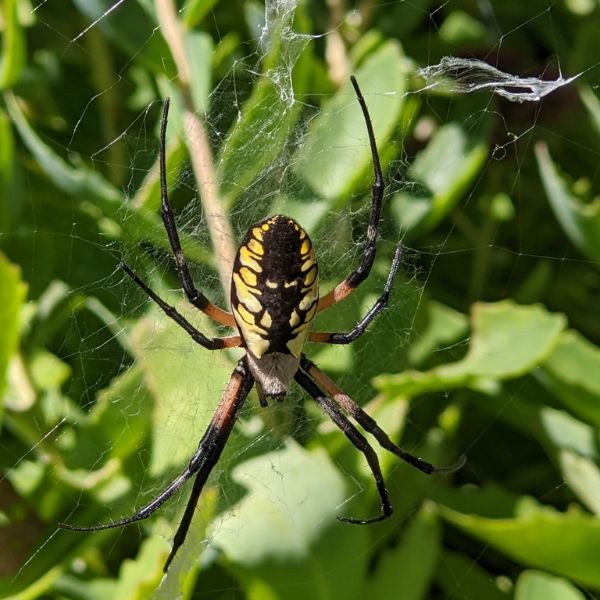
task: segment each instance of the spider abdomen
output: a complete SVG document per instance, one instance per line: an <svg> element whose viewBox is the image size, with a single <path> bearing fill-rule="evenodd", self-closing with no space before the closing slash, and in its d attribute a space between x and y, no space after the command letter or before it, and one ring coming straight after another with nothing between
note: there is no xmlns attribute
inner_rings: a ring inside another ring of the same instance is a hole
<svg viewBox="0 0 600 600"><path fill-rule="evenodd" d="M303 228L293 219L280 215L275 215L267 218L250 227L240 246L234 261L231 294L231 305L233 314L247 350L257 359L269 353L287 354L299 358L318 306L318 269L312 243Z"/></svg>

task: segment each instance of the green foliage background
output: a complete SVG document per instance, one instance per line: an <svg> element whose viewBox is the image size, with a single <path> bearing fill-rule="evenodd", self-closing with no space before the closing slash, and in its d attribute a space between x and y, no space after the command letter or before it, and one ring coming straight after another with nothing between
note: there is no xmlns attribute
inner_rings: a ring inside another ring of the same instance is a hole
<svg viewBox="0 0 600 600"><path fill-rule="evenodd" d="M53 1L3 0L0 90L0 596L16 598L343 598L576 600L600 595L600 325L599 314L600 206L597 196L600 141L599 59L600 8L594 0L546 2L344 2L275 2L192 0L179 7L178 24L190 72L183 78L161 10L170 1ZM196 346L138 293L115 266L125 256L154 288L211 335L221 333L183 302L158 215L157 132L161 98L172 96L168 165L172 196L196 278L214 299L223 302L207 221L197 200L186 147L185 103L204 121L213 154L222 210L238 237L253 220L275 211L293 215L309 230L319 251L324 289L343 278L358 260L368 212L371 165L364 124L347 80L355 73L370 108L388 184L374 277L354 296L316 321L319 329L347 330L372 303L383 283L397 239L405 240L404 272L390 308L353 347L306 349L403 447L440 465L466 454L467 466L452 476L430 478L380 452L395 509L392 519L367 528L339 524L334 515L369 516L379 510L375 489L362 457L314 406L293 393L283 406L260 410L253 396L198 507L191 534L164 580L161 570L185 502L185 493L138 527L84 535L58 530L60 520L92 525L126 515L165 486L194 450L235 362L235 352L213 355ZM577 80L536 102L513 103L488 91L458 95L451 87L426 89L416 69L438 63L445 55L480 59L508 73L552 79L583 73Z"/></svg>

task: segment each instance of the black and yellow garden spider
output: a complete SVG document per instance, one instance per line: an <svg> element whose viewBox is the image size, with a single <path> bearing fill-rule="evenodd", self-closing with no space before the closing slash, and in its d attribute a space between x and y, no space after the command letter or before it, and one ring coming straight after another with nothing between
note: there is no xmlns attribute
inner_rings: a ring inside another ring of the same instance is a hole
<svg viewBox="0 0 600 600"><path fill-rule="evenodd" d="M383 293L368 312L348 333L310 332L310 326L316 314L338 303L352 293L369 276L375 257L377 235L384 190L384 183L374 134L367 106L355 78L350 77L365 120L371 151L375 178L372 188L372 204L366 242L361 263L349 276L323 297L319 297L317 263L311 241L302 227L292 219L281 215L271 216L250 227L239 248L233 266L231 292L232 314L211 303L195 286L182 250L167 192L165 157L165 142L169 105L169 99L164 102L160 135L161 214L174 256L179 277L186 296L191 303L218 323L237 329L238 335L222 338L208 338L150 289L134 271L123 262L119 265L135 283L202 347L212 350L242 346L247 351L237 364L209 425L187 467L154 499L131 516L100 525L82 526L61 523L60 528L78 531L94 531L124 526L149 517L189 479L196 476L192 491L164 568L165 572L185 539L201 492L227 441L244 401L255 384L261 405L266 407L268 398L283 399L293 379L315 400L358 450L364 454L375 480L381 503L381 514L365 520L338 516L339 521L354 524L369 524L388 518L393 511L375 450L344 413L351 417L378 441L382 447L426 474L452 472L462 467L465 461L464 456L449 467L436 467L412 455L395 444L373 419L301 352L306 341L334 344L349 344L364 333L368 325L386 306L401 259L402 245L397 246Z"/></svg>

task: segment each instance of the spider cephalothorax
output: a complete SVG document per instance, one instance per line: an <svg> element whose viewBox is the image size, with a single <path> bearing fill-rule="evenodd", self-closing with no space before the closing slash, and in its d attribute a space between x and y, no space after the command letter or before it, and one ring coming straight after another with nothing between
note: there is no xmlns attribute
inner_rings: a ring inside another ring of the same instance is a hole
<svg viewBox="0 0 600 600"><path fill-rule="evenodd" d="M209 338L199 331L175 309L155 294L131 268L124 264L120 265L136 284L200 345L211 350L241 346L247 351L239 361L209 425L187 467L157 497L129 517L96 526L61 525L65 530L92 531L122 526L147 518L167 500L191 477L195 477L194 485L165 566L165 572L187 535L198 499L212 469L219 459L241 408L252 387L256 385L262 406L266 405L266 397L283 398L293 378L322 408L366 459L375 480L381 504L381 514L368 519L337 517L344 522L358 524L374 523L389 517L393 511L375 450L353 423L352 419L373 436L382 447L427 474L456 471L464 464L464 457L449 467L436 467L412 455L395 444L370 416L301 352L306 341L334 344L349 344L364 333L368 325L385 307L400 263L402 246L397 246L383 293L363 318L348 333L311 332L310 327L315 315L343 300L367 278L374 262L384 185L375 139L366 104L354 77L352 83L365 120L373 162L374 176L371 212L362 259L358 267L331 291L319 298L317 262L310 239L300 225L290 218L279 215L269 217L252 226L241 243L233 265L231 296L232 314L210 302L194 284L180 242L173 214L169 205L166 178L165 141L169 102L165 100L161 125L160 150L161 213L175 260L179 277L188 300L218 323L235 328L238 334L223 338Z"/></svg>

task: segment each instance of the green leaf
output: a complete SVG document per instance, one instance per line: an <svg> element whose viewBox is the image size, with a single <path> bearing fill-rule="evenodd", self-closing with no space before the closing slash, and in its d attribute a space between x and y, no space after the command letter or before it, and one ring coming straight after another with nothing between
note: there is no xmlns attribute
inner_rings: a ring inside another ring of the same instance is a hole
<svg viewBox="0 0 600 600"><path fill-rule="evenodd" d="M149 469L152 476L158 476L171 467L179 467L189 460L210 420L233 368L233 364L224 352L211 352L194 343L187 333L173 321L153 309L148 316L140 320L131 336L132 346L143 371L146 384L154 399L152 456ZM209 319L186 307L189 312L188 319L204 332L210 331Z"/></svg>
<svg viewBox="0 0 600 600"><path fill-rule="evenodd" d="M3 190L4 198L0 205L0 231L11 231L11 207L17 205L20 200L20 189L17 184L17 175L18 163L15 152L15 146L13 132L10 119L4 110L0 109L0 189Z"/></svg>
<svg viewBox="0 0 600 600"><path fill-rule="evenodd" d="M575 331L568 331L561 334L559 342L551 353L542 364L539 374L539 378L564 404L571 411L591 424L600 427L600 349Z"/></svg>
<svg viewBox="0 0 600 600"><path fill-rule="evenodd" d="M519 577L515 589L514 600L585 600L586 596L565 579L556 577L542 572L531 570L526 570Z"/></svg>
<svg viewBox="0 0 600 600"><path fill-rule="evenodd" d="M27 291L27 285L22 281L20 270L17 266L10 263L4 255L0 252L0 305L2 309L0 313L0 366L0 425L2 421L3 394L6 388L6 382L8 366L11 358L17 350L20 330L20 315Z"/></svg>
<svg viewBox="0 0 600 600"><path fill-rule="evenodd" d="M368 175L372 170L372 158L364 118L350 82L348 80L332 98L322 104L320 113L310 123L306 140L297 157L296 172L319 196L343 202L355 191L356 186L372 180ZM406 90L406 73L402 61L401 46L395 41L387 41L355 71L356 78L368 106L378 147L383 148L399 120ZM390 81L394 81L395 88L390 95Z"/></svg>
<svg viewBox="0 0 600 600"><path fill-rule="evenodd" d="M585 203L573 193L553 162L546 145L540 142L535 147L535 152L541 179L550 205L558 221L566 234L574 245L582 252L595 260L600 260L600 199Z"/></svg>
<svg viewBox="0 0 600 600"><path fill-rule="evenodd" d="M13 86L19 79L26 63L26 54L25 37L18 16L18 0L4 0L3 4L2 25L2 52L0 55L0 90L5 90Z"/></svg>
<svg viewBox="0 0 600 600"><path fill-rule="evenodd" d="M439 32L442 39L450 44L463 46L468 45L475 45L480 46L486 41L487 35L487 31L484 24L467 13L461 10L453 10L447 17L442 24Z"/></svg>
<svg viewBox="0 0 600 600"><path fill-rule="evenodd" d="M600 553L600 520L575 509L563 513L535 504L532 500L520 505L514 518L492 519L473 514L464 514L440 505L440 514L459 529L496 549L522 564L540 568L574 580L579 583L600 589L600 571L596 560Z"/></svg>
<svg viewBox="0 0 600 600"><path fill-rule="evenodd" d="M158 536L153 536L143 541L135 559L127 559L122 562L117 586L112 597L116 600L144 600L150 597L151 593L155 591L161 581L163 574L163 566L169 552L169 547L165 540Z"/></svg>
<svg viewBox="0 0 600 600"><path fill-rule="evenodd" d="M290 439L283 450L268 453L239 464L233 471L233 478L250 491L238 504L213 523L209 536L215 546L221 549L237 578L243 582L251 598L283 598L287 600L345 598L354 597L366 572L368 555L366 549L368 532L362 527L352 527L336 521L335 517L346 497L345 482L323 450L307 451Z"/></svg>
<svg viewBox="0 0 600 600"><path fill-rule="evenodd" d="M288 441L284 450L271 452L244 462L233 469L232 479L247 488L249 493L240 503L221 518L228 526L219 525L211 534L214 544L222 549L230 560L240 564L253 565L269 559L287 560L305 557L310 553L311 544L319 537L322 529L334 522L339 506L345 501L345 481L331 463L327 454L321 450L309 452L292 441Z"/></svg>
<svg viewBox="0 0 600 600"><path fill-rule="evenodd" d="M217 508L218 493L215 488L204 489L200 498L189 530L183 544L176 554L160 587L152 598L156 600L171 600L175 598L179 600L185 600L192 597L195 582L200 570L200 563L203 552L206 547L206 530L214 516Z"/></svg>
<svg viewBox="0 0 600 600"><path fill-rule="evenodd" d="M418 333L410 348L410 360L412 364L418 364L425 361L432 353L456 342L467 335L469 325L467 317L461 313L441 303L432 300L426 302L419 317L426 321L422 329Z"/></svg>
<svg viewBox="0 0 600 600"><path fill-rule="evenodd" d="M444 591L446 597L456 600L471 600L475 598L489 600L507 600L511 597L509 593L503 592L494 581L493 575L478 565L476 560L458 553L449 551L444 551L439 561L439 567L437 575L437 582Z"/></svg>
<svg viewBox="0 0 600 600"><path fill-rule="evenodd" d="M44 143L30 126L14 95L7 93L5 97L9 113L23 141L27 146L48 178L60 189L73 196L77 196L91 201L96 200L102 202L109 215L122 200L122 194L103 177L96 172L89 171L81 165L74 167L69 165L52 151L50 147Z"/></svg>
<svg viewBox="0 0 600 600"><path fill-rule="evenodd" d="M387 394L392 396L420 394L430 390L486 385L489 380L508 379L524 375L544 360L555 347L566 324L564 315L548 313L541 305L520 306L508 300L493 304L478 303L473 306L471 319L473 332L467 354L462 360L449 364L445 364L425 372L409 371L396 375L383 375L376 378L375 385Z"/></svg>
<svg viewBox="0 0 600 600"><path fill-rule="evenodd" d="M426 147L416 158L408 170L408 177L417 184L418 194L402 191L394 195L391 201L392 211L402 229L409 230L411 235L421 234L434 227L453 209L480 172L487 158L488 149L480 133L468 133L460 123L449 123L439 128Z"/></svg>
<svg viewBox="0 0 600 600"><path fill-rule="evenodd" d="M561 471L565 480L569 486L585 506L592 512L600 517L600 470L596 464L588 458L567 450L560 451L560 463Z"/></svg>
<svg viewBox="0 0 600 600"><path fill-rule="evenodd" d="M185 34L185 47L190 69L190 86L192 98L196 110L203 114L207 113L211 83L212 67L212 54L214 50L211 36L204 32L190 31Z"/></svg>
<svg viewBox="0 0 600 600"><path fill-rule="evenodd" d="M592 125L595 130L597 135L600 136L600 101L591 88L587 86L581 86L579 90L579 95L587 110Z"/></svg>
<svg viewBox="0 0 600 600"><path fill-rule="evenodd" d="M429 508L424 508L411 520L400 544L395 548L383 554L371 579L366 582L367 587L363 592L362 597L378 600L388 600L390 596L390 590L402 590L402 600L417 600L427 598L430 585L438 567L441 542L441 532L437 515Z"/></svg>

